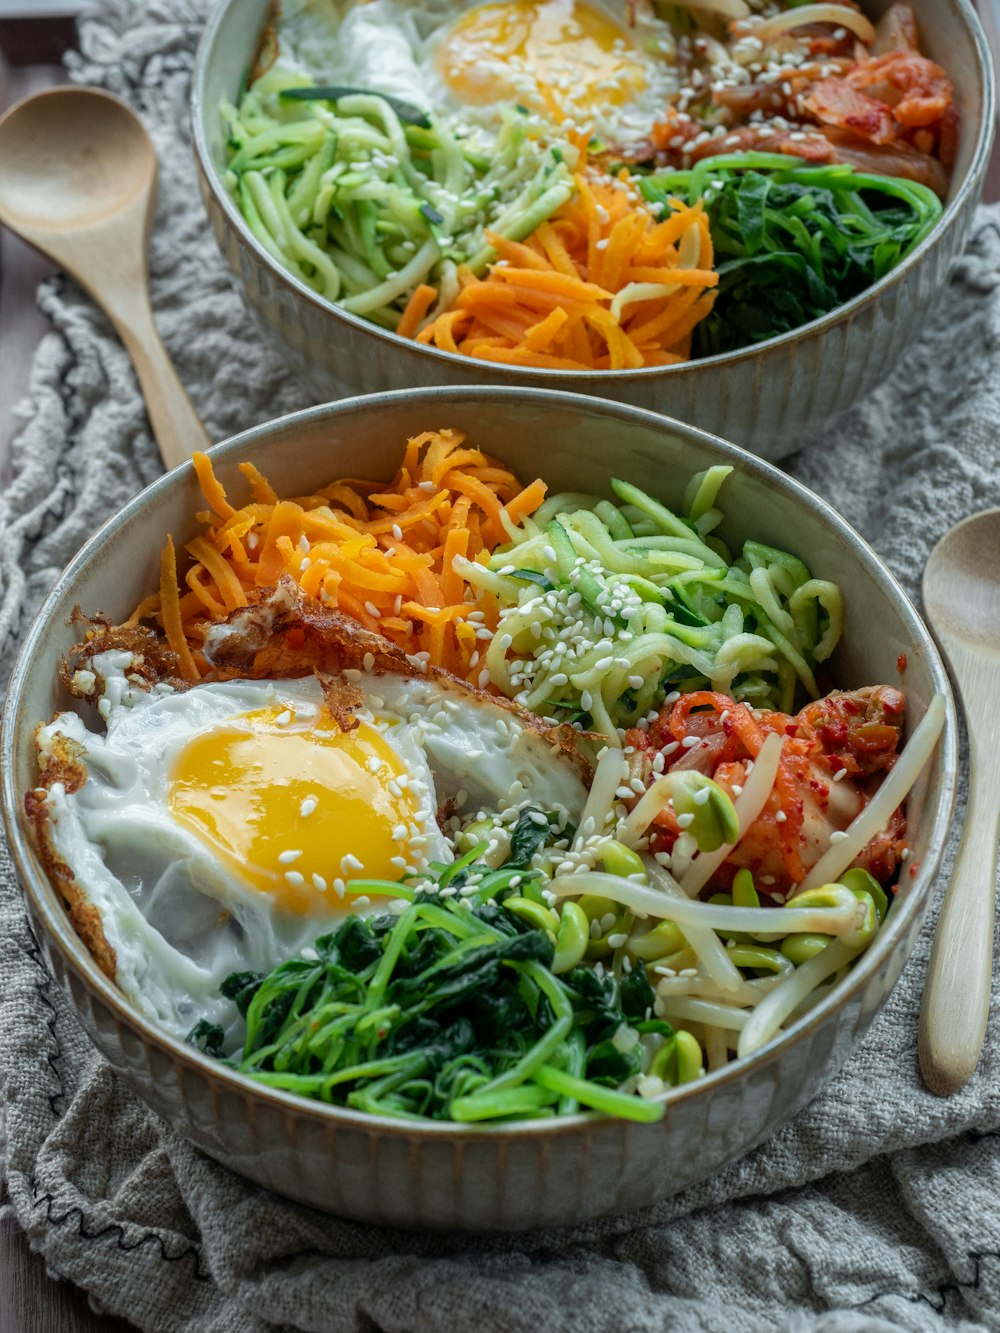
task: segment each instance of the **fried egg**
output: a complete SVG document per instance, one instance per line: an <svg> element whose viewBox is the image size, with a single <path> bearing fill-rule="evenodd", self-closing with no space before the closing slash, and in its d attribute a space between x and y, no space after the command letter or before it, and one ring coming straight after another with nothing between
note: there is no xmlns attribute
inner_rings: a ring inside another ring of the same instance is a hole
<svg viewBox="0 0 1000 1333"><path fill-rule="evenodd" d="M44 789L45 837L99 922L114 957L115 980L139 1010L182 1037L199 1017L231 1025L231 1006L219 996L219 985L232 971L268 971L285 958L299 954L350 911L386 910L393 898L355 888L358 881L397 881L424 873L432 861L451 863L456 853L437 823L440 809L456 814L503 811L534 799L576 821L587 795L578 769L514 714L456 683L424 677L354 675L363 700L346 731L334 720L317 679L217 682L175 692L161 685L149 691L129 682L130 654L110 651L92 659L106 732L92 731L77 713L61 713L37 734L42 769L67 756L86 775L83 782L53 781Z"/></svg>
<svg viewBox="0 0 1000 1333"><path fill-rule="evenodd" d="M279 29L279 66L321 81L371 89L400 98L446 118L454 129L464 124L480 128L496 121L501 105L517 105L539 115L556 130L579 130L624 143L645 133L677 86L675 71L656 54L674 43L670 29L647 7L639 6L635 27L626 25L623 8L609 0L496 0L459 4L443 0L374 0L342 7L327 0L297 0L284 4Z"/></svg>

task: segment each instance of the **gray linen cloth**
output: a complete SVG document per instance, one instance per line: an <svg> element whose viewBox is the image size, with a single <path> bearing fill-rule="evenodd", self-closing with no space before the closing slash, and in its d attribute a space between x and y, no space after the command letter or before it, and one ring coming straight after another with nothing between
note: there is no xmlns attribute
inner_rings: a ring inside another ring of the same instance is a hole
<svg viewBox="0 0 1000 1333"><path fill-rule="evenodd" d="M810 1107L759 1150L707 1182L642 1213L559 1231L498 1237L396 1233L325 1217L267 1194L203 1157L145 1109L91 1047L40 960L5 852L0 867L0 1074L10 1208L53 1273L82 1285L97 1307L126 1316L144 1329L253 1333L266 1329L436 1331L750 1330L1000 1328L1000 1008L995 998L984 1058L972 1082L949 1102L935 1099L921 1087L914 1058L917 1012L931 934L926 930L890 1001L847 1068ZM1000 498L1000 349L1000 208L985 208L928 335L891 382L792 462L791 471L835 504L879 549L912 593L931 544L952 522ZM73 78L104 86L137 106L154 138L163 169L151 260L153 304L163 336L213 438L307 403L307 395L256 337L210 238L194 180L185 107L192 55L205 13L200 0L101 0L82 26L82 56L72 61ZM131 369L103 316L64 279L46 282L38 298L53 327L37 356L11 483L0 503L0 639L4 679L20 632L55 576L93 528L158 473L159 466Z"/></svg>

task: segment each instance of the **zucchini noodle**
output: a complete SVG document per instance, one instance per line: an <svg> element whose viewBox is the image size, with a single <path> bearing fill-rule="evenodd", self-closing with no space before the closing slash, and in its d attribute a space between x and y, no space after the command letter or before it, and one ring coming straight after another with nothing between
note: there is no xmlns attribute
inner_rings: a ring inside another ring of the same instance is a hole
<svg viewBox="0 0 1000 1333"><path fill-rule="evenodd" d="M465 579L498 597L500 622L485 656L493 684L530 710L604 733L613 745L624 729L639 724L671 688L710 688L757 706L790 711L797 690L816 696L815 667L830 655L842 631L841 595L835 584L813 578L802 560L776 548L747 541L736 559L713 533L723 517L715 502L730 468L716 467L695 477L689 489L686 514L680 516L627 482L611 482L619 503L577 494L552 496L493 555L487 567L458 557L454 567Z"/></svg>
<svg viewBox="0 0 1000 1333"><path fill-rule="evenodd" d="M224 102L222 110L228 133L227 183L254 236L267 252L326 299L395 330L410 295L424 282L435 288L438 310L448 307L458 293L458 265L480 275L494 256L485 231L516 241L528 235L572 197L577 148L560 140L545 139L538 119L504 107L497 141L487 157L442 124L379 94L311 86L305 76L274 68L258 78L236 106Z"/></svg>

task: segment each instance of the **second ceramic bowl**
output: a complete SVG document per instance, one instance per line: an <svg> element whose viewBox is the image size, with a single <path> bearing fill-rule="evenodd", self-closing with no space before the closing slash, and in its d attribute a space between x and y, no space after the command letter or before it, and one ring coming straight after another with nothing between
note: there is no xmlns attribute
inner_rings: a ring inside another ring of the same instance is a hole
<svg viewBox="0 0 1000 1333"><path fill-rule="evenodd" d="M257 54L262 32L274 9L274 0L219 0L199 46L192 89L193 134L202 192L216 238L256 323L321 401L351 394L432 385L519 384L591 394L657 411L716 433L767 459L780 459L812 440L834 417L884 382L907 347L927 324L928 313L940 295L952 263L963 248L981 191L993 140L996 109L993 65L982 27L969 0L911 0L920 27L923 49L953 75L962 128L946 213L915 252L875 286L827 316L796 331L743 350L670 367L614 372L546 371L493 365L414 343L331 304L281 266L254 237L224 184L225 134L220 102L234 99ZM889 0L874 0L863 7L875 18L888 7Z"/></svg>

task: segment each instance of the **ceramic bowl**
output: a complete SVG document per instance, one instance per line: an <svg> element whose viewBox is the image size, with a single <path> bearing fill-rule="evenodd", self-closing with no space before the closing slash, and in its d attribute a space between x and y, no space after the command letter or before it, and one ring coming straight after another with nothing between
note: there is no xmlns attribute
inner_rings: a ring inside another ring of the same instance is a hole
<svg viewBox="0 0 1000 1333"><path fill-rule="evenodd" d="M317 1104L262 1087L159 1031L135 1011L98 969L77 936L36 854L23 809L24 794L36 781L33 728L70 704L57 682L57 664L75 637L67 621L75 606L121 619L157 584L160 546L167 531L180 543L195 534L194 513L203 506L191 464L176 469L142 492L88 542L58 581L29 631L12 677L0 736L4 816L13 856L48 964L96 1045L150 1106L211 1156L267 1187L319 1208L367 1221L421 1228L518 1228L569 1223L646 1204L707 1176L758 1144L809 1100L846 1059L884 1002L909 954L926 910L952 808L957 734L946 672L922 622L879 558L827 505L773 468L705 433L635 408L549 391L473 387L382 394L310 409L239 434L212 451L215 470L234 496L245 493L237 462L252 459L281 494L306 494L338 475L390 477L408 436L429 428L457 427L528 479L539 470L554 490L606 490L609 476L618 474L677 506L691 473L718 463L734 465L726 490L724 536L736 546L749 536L802 554L818 578L836 580L848 593L845 629L831 675L843 687L900 680L897 658L904 653L909 726L918 720L937 691L948 699L948 725L938 753L908 802L913 858L885 927L836 992L759 1053L668 1094L665 1118L653 1126L582 1116L493 1127L399 1121Z"/></svg>
<svg viewBox="0 0 1000 1333"><path fill-rule="evenodd" d="M352 394L419 386L517 383L591 394L658 411L724 436L765 458L778 459L806 444L837 415L882 383L920 331L967 236L990 156L996 115L994 71L986 40L970 0L912 0L920 25L925 51L953 74L962 122L960 146L946 213L922 245L885 279L831 314L791 333L744 350L671 367L613 372L546 371L497 366L433 349L400 337L330 304L278 264L252 235L223 182L225 135L219 109L222 99L234 100L257 52L261 33L272 12L274 0L222 0L211 16L198 50L192 90L193 136L203 196L215 236L256 323L321 401ZM889 0L874 0L864 7L877 16Z"/></svg>

